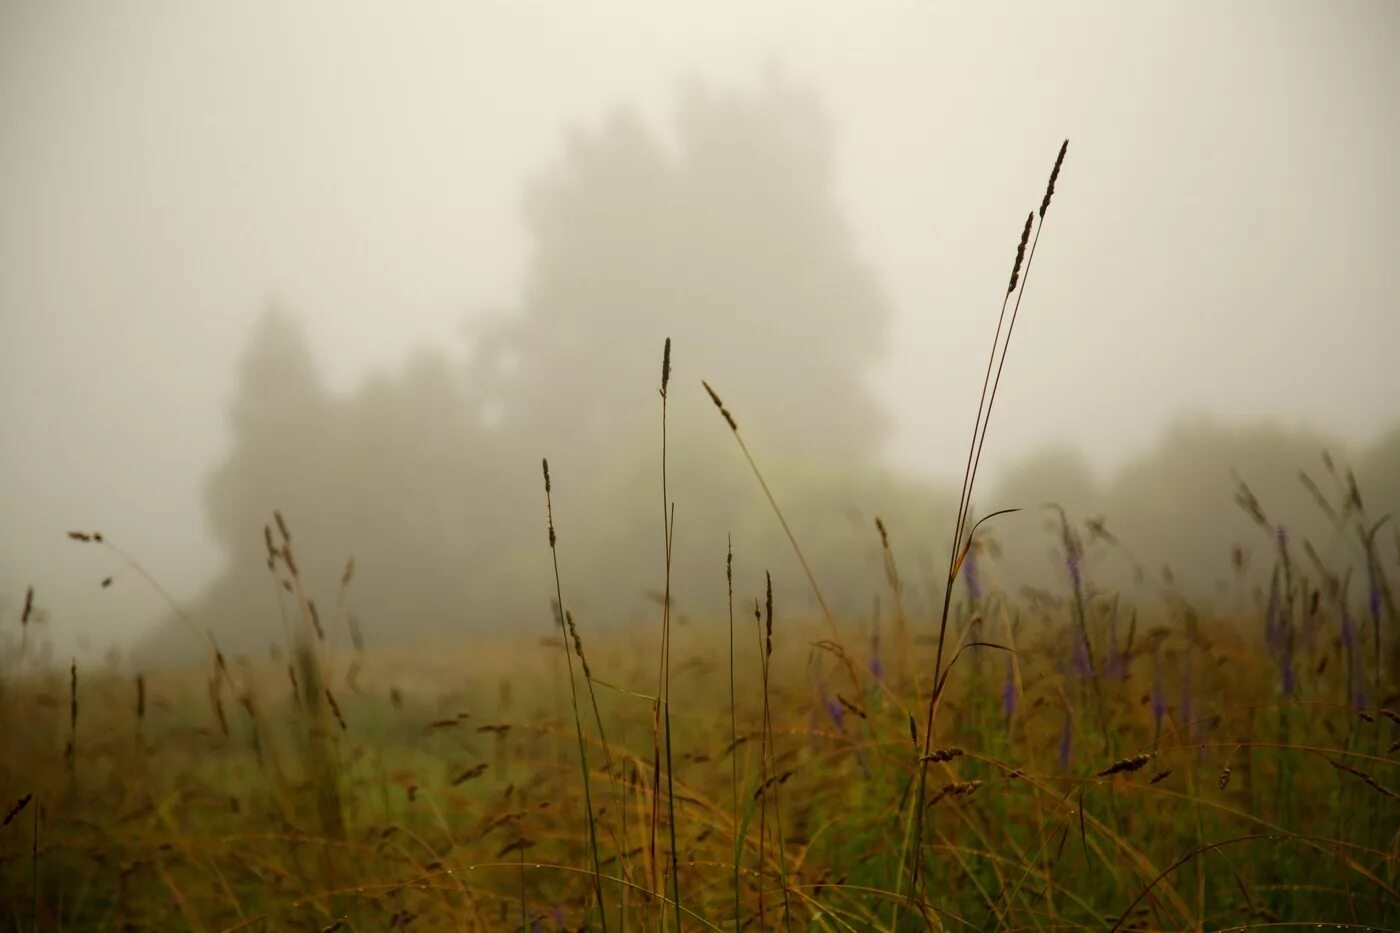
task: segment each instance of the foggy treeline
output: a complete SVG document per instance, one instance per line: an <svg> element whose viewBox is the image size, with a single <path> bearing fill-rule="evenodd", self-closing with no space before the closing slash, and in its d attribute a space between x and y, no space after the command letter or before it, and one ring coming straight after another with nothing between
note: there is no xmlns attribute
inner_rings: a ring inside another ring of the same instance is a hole
<svg viewBox="0 0 1400 933"><path fill-rule="evenodd" d="M772 81L740 92L692 84L681 96L670 132L660 132L626 111L570 140L565 158L526 200L533 250L519 304L474 325L467 362L435 346L341 394L327 390L294 309L270 308L248 341L230 414L231 446L206 484L206 517L227 563L190 613L228 650L254 652L281 641L279 581L269 571L262 537L275 509L286 516L309 592L337 625L352 615L370 643L508 627L530 635L548 633L553 595L540 459L550 458L565 598L580 620L596 627L636 621L657 609L664 565L660 374L663 339L675 341L668 427L668 495L675 503L674 597L681 620L716 620L724 610L724 558L732 537L738 597L752 597L769 568L793 613L812 609L805 582L775 516L699 381L710 380L733 414L837 612L867 621L887 589L876 515L884 519L912 613L932 613L945 565L955 490L899 472L881 458L889 424L868 383L883 359L888 302L856 252L832 189L833 130L811 92ZM1090 580L1143 595L1175 593L1233 610L1250 604L1276 553L1275 537L1236 504L1239 481L1248 485L1273 525L1331 558L1354 559L1355 533L1336 530L1326 508L1340 509L1355 487L1372 518L1400 506L1400 427L1356 450L1305 428L1229 423L1202 417L1181 419L1151 450L1106 476L1071 449L1050 449L1014 464L975 496L977 513L1022 507L990 524L977 564L983 586L1064 588L1064 539L1054 501L1085 545ZM168 656L194 647L170 622L144 640L143 654ZM342 592L341 578L353 554L356 574ZM1328 503L1320 504L1299 475L1301 469Z"/></svg>

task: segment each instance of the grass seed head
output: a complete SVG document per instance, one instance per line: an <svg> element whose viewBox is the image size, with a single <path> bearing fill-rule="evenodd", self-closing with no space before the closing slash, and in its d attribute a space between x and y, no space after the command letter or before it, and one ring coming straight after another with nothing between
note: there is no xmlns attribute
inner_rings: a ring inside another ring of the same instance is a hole
<svg viewBox="0 0 1400 933"><path fill-rule="evenodd" d="M1048 181L1047 186L1039 211L1039 215L1043 219L1054 193L1056 183L1066 155L1069 142L1067 138L1061 146Z"/></svg>
<svg viewBox="0 0 1400 933"><path fill-rule="evenodd" d="M671 373L671 338L667 337L664 344L661 379L661 394L664 399L667 395L667 391Z"/></svg>
<svg viewBox="0 0 1400 933"><path fill-rule="evenodd" d="M724 405L718 395L708 383L702 380L702 385L705 389L732 431L737 432L737 425L735 420L731 414Z"/></svg>
<svg viewBox="0 0 1400 933"><path fill-rule="evenodd" d="M1034 212L1030 212L1027 216L1018 245L1007 291L1008 295L1014 292L1018 284L1034 216Z"/></svg>

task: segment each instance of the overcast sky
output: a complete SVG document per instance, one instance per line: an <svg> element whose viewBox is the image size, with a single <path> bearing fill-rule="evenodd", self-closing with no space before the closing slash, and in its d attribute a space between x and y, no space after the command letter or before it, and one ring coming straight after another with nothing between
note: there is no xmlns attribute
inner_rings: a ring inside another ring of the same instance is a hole
<svg viewBox="0 0 1400 933"><path fill-rule="evenodd" d="M67 527L98 527L125 543L179 595L193 594L218 564L204 533L200 483L223 452L237 357L256 317L273 298L305 319L324 375L340 389L430 343L460 354L471 314L515 305L527 252L520 207L525 186L561 159L565 133L629 104L665 130L681 78L752 84L771 66L819 90L837 123L839 192L863 255L877 270L896 310L887 364L874 379L897 424L890 461L934 476L955 474L1020 220L1037 202L1060 139L1073 140L1023 312L988 452L989 467L1053 439L1077 443L1106 469L1148 444L1167 421L1189 410L1319 425L1346 439L1364 437L1399 416L1397 264L1400 230L1400 3L1003 4L750 2L660 3L22 3L0 2L0 600L33 579L58 603L65 587L95 570L61 538Z"/></svg>

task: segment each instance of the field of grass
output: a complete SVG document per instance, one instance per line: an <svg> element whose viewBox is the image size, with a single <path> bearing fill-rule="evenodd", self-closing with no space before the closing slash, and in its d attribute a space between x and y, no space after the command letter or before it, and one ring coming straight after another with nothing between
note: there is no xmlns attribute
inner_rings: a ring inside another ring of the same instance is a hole
<svg viewBox="0 0 1400 933"><path fill-rule="evenodd" d="M835 618L810 580L816 613L774 605L771 591L735 592L770 556L716 554L712 592L729 596L730 616L681 625L671 619L669 569L654 626L597 633L575 624L558 572L540 586L555 597L557 633L543 640L520 635L365 652L342 610L319 614L303 588L289 530L279 513L267 529L267 568L284 594L285 649L269 658L226 658L193 619L186 622L209 656L202 668L142 675L117 668L44 667L27 649L28 627L0 671L0 920L16 929L627 929L1206 929L1286 925L1365 929L1400 927L1400 704L1392 573L1356 495L1326 505L1361 563L1335 567L1269 524L1245 487L1239 501L1275 543L1272 574L1253 611L1217 616L1182 599L1137 606L1085 579L1082 537L1105 532L1060 516L1063 585L1053 593L999 588L969 505L987 421L1039 230L1030 215L1022 235L972 440L940 617L906 615L897 555L884 537L884 611L861 620ZM665 484L665 403L670 373L668 340L661 375L662 429L658 550L668 568L674 512ZM540 542L562 563L546 462ZM733 415L710 393L766 493ZM80 542L110 548L99 534L73 532Z"/></svg>

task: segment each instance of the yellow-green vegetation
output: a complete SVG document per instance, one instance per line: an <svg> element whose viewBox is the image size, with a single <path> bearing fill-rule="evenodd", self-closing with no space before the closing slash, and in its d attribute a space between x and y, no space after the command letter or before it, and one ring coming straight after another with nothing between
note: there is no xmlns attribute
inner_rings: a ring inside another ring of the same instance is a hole
<svg viewBox="0 0 1400 933"><path fill-rule="evenodd" d="M914 611L887 524L874 521L884 563L883 602L862 620L833 614L772 490L717 389L704 385L791 545L785 555L715 554L712 579L685 583L728 601L728 615L688 621L672 608L672 553L677 521L667 477L666 407L672 372L669 340L662 358L656 622L637 629L593 628L574 614L560 568L582 540L545 461L539 545L553 558L554 635L506 635L366 651L346 606L356 567L346 565L332 610L317 610L281 512L265 528L266 565L284 613L285 645L268 659L227 658L197 620L179 615L207 659L193 670L157 672L47 667L29 652L30 592L0 688L0 905L15 929L830 929L1192 929L1289 924L1374 929L1400 924L1400 661L1385 519L1369 516L1353 479L1328 461L1327 489L1308 481L1333 531L1328 545L1292 540L1242 482L1236 496L1270 550L1273 570L1252 611L1218 615L1181 597L1143 606L1093 584L1084 562L1086 542L1121 547L1102 521L1055 514L1064 573L1055 590L1005 591L989 559L997 512L974 520L972 493L1004 359L1065 149L1061 149L1041 205L1025 222L984 382L936 612ZM771 568L777 562L809 584L811 604L791 609L775 601ZM71 532L79 543L118 550L98 533Z"/></svg>
<svg viewBox="0 0 1400 933"><path fill-rule="evenodd" d="M8 806L27 799L0 832L0 896L9 926L40 928L344 929L602 927L599 893L611 928L674 926L673 891L685 929L774 928L1203 928L1304 919L1382 928L1396 921L1400 714L1348 695L1349 665L1362 666L1329 599L1310 617L1305 599L1281 611L1297 646L1291 699L1255 619L1142 619L1104 599L1086 608L1093 655L1078 652L1070 601L1020 606L991 590L954 607L954 636L1012 647L963 651L939 708L930 762L918 892L911 905L901 860L923 744L921 722L935 653L923 625L887 616L876 654L869 624L843 651L823 631L774 610L771 663L762 663L768 614L749 599L735 608L735 744L731 736L728 642L686 627L672 634L671 781L658 746L656 631L581 640L592 681L574 664L590 775L593 821L585 802L562 640L476 642L421 654L319 657L325 686L313 690L301 664L268 661L144 679L80 669L72 713L70 671L10 679L3 695L0 786ZM601 884L595 885L591 832L596 832ZM670 879L672 826L679 876Z"/></svg>

